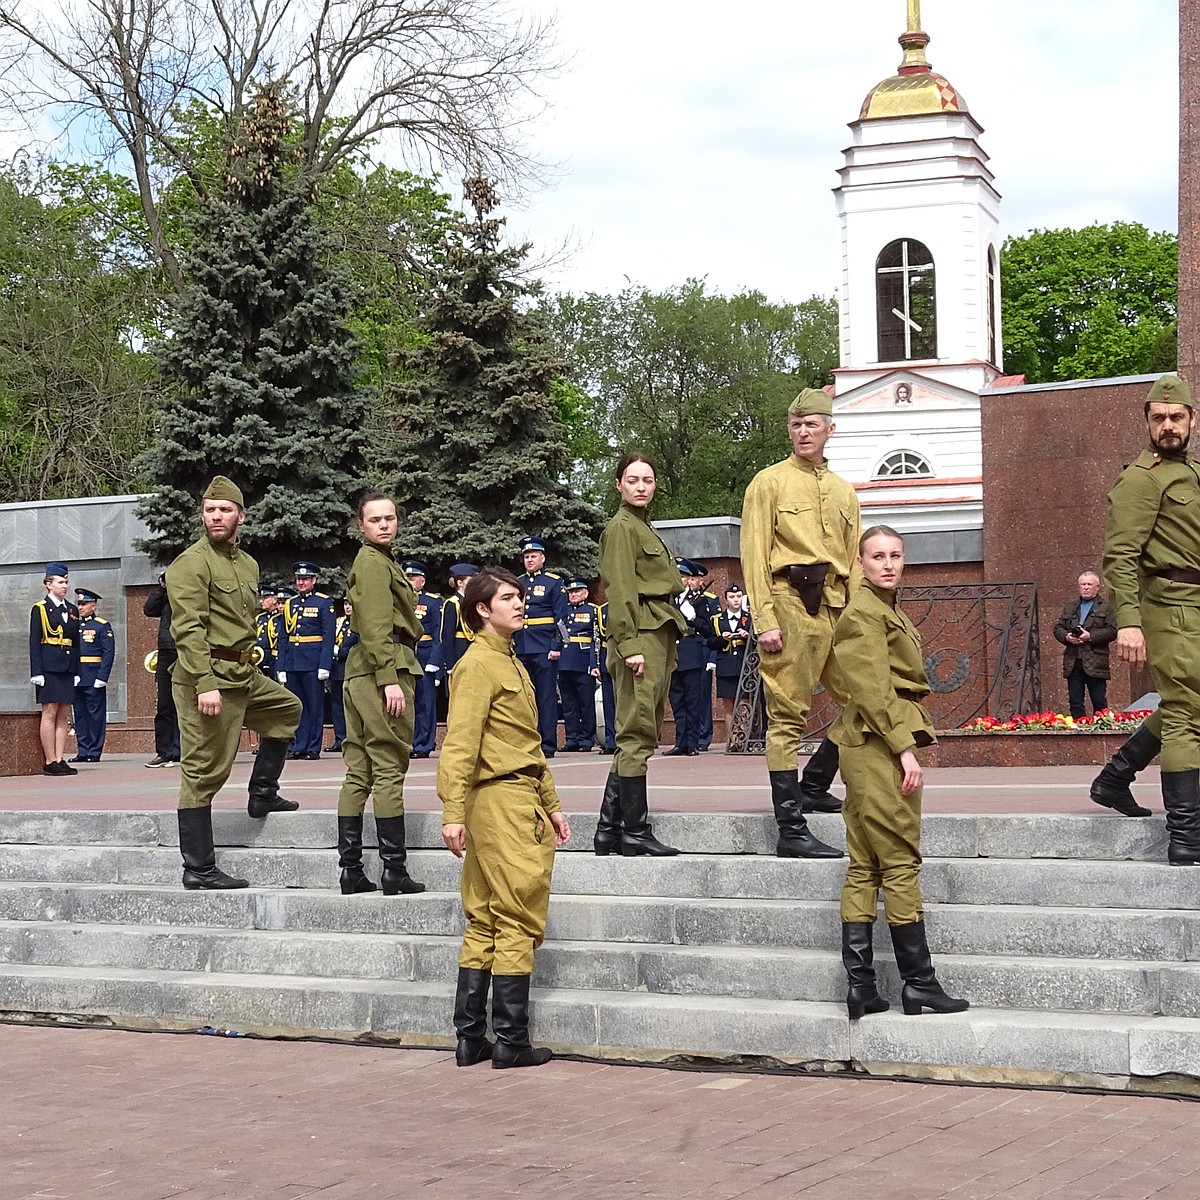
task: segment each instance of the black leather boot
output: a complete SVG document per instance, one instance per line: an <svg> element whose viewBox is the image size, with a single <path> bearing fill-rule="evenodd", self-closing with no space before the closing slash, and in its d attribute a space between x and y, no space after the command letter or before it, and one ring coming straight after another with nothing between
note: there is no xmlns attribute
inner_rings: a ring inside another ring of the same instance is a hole
<svg viewBox="0 0 1200 1200"><path fill-rule="evenodd" d="M846 1002L850 1019L858 1019L867 1014L880 1013L889 1009L889 1003L879 995L873 963L873 922L842 922L842 960L847 974L848 986Z"/></svg>
<svg viewBox="0 0 1200 1200"><path fill-rule="evenodd" d="M799 786L801 798L801 808L803 812L833 813L842 811L842 801L831 793L830 789L839 767L839 748L826 736L808 761L800 775Z"/></svg>
<svg viewBox="0 0 1200 1200"><path fill-rule="evenodd" d="M1161 773L1161 785L1169 837L1168 863L1172 865L1197 865L1200 861L1200 770L1193 769L1181 772Z"/></svg>
<svg viewBox="0 0 1200 1200"><path fill-rule="evenodd" d="M528 1031L528 1010L530 986L530 975L514 976L492 975L492 1023L497 1040L492 1055L492 1067L498 1069L544 1065L554 1056L548 1048L534 1048L530 1043Z"/></svg>
<svg viewBox="0 0 1200 1200"><path fill-rule="evenodd" d="M621 852L623 856L673 856L679 853L678 849L661 843L654 837L648 815L646 776L633 777L618 777L619 802L623 825L621 836Z"/></svg>
<svg viewBox="0 0 1200 1200"><path fill-rule="evenodd" d="M210 807L178 809L179 844L184 866L182 879L183 887L188 890L222 890L246 888L250 885L246 879L229 876L216 867Z"/></svg>
<svg viewBox="0 0 1200 1200"><path fill-rule="evenodd" d="M248 813L253 818L263 818L271 812L295 811L300 807L299 802L282 798L279 794L279 779L288 754L289 741L283 739L261 738L248 786Z"/></svg>
<svg viewBox="0 0 1200 1200"><path fill-rule="evenodd" d="M425 884L414 881L409 875L406 866L406 844L404 815L386 818L376 817L377 838L380 857L383 863L383 869L380 886L384 896L393 896L399 894L415 894L425 891Z"/></svg>
<svg viewBox="0 0 1200 1200"><path fill-rule="evenodd" d="M364 821L363 816L342 816L338 815L338 847L339 865L341 869L340 888L343 895L375 892L378 888L364 873L362 864L363 856L362 842Z"/></svg>
<svg viewBox="0 0 1200 1200"><path fill-rule="evenodd" d="M769 771L774 812L779 828L776 852L778 857L805 858L843 858L843 852L822 842L813 835L809 829L801 807L798 771L794 769L789 771Z"/></svg>
<svg viewBox="0 0 1200 1200"><path fill-rule="evenodd" d="M458 973L454 1020L457 1037L456 1062L459 1067L467 1067L492 1058L494 1048L493 1043L487 1040L487 1003L491 977L491 971L460 967Z"/></svg>
<svg viewBox="0 0 1200 1200"><path fill-rule="evenodd" d="M599 818L594 838L594 848L596 856L606 856L612 852L620 852L621 844L622 821L620 803L619 778L614 771L607 778L599 813Z"/></svg>
<svg viewBox="0 0 1200 1200"><path fill-rule="evenodd" d="M1161 750L1161 740L1143 724L1134 732L1114 754L1091 784L1090 795L1092 801L1129 817L1142 817L1152 815L1150 810L1138 804L1132 794L1130 786L1137 774L1148 766Z"/></svg>
<svg viewBox="0 0 1200 1200"><path fill-rule="evenodd" d="M913 923L889 927L898 969L903 980L902 1005L905 1015L921 1015L923 1008L941 1014L962 1012L969 1008L969 1001L947 995L936 978L927 943L924 920Z"/></svg>

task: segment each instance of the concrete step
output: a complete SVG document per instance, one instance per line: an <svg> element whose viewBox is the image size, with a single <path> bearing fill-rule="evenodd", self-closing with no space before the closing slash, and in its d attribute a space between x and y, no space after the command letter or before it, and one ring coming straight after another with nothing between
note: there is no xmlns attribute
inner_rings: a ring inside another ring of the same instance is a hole
<svg viewBox="0 0 1200 1200"><path fill-rule="evenodd" d="M923 852L930 858L1064 859L1165 861L1166 833L1162 816L1131 819L1110 815L1082 816L1047 813L1011 815L928 814L922 822ZM175 812L0 812L0 843L103 846L177 845L177 828ZM774 856L776 830L772 816L764 814L678 813L653 814L656 834L688 853ZM330 810L303 810L254 822L243 811L214 811L214 835L218 846L330 848L336 844L336 814ZM412 848L441 849L440 813L414 811L407 816L408 842ZM596 819L594 810L570 815L575 834L567 851L590 854ZM813 814L809 821L815 833L827 842L844 847L844 828L839 815ZM365 829L367 844L375 845L373 818L367 817Z"/></svg>
<svg viewBox="0 0 1200 1200"><path fill-rule="evenodd" d="M0 882L0 920L286 930L295 932L460 935L463 924L459 894L446 891L390 898L375 894L344 897L332 890L253 888L230 892L186 892L175 886ZM559 894L551 902L546 936L554 940L712 946L776 946L818 949L840 946L840 914L837 899L810 900ZM1022 905L929 904L925 914L934 953L1173 962L1200 960L1200 913L1184 910L1091 909ZM882 951L890 944L882 921L876 925L876 941Z"/></svg>
<svg viewBox="0 0 1200 1200"><path fill-rule="evenodd" d="M922 873L922 892L927 903L1044 905L1081 908L1200 909L1200 872L1157 863L1113 861L1103 863L1075 860L926 859ZM553 886L556 894L824 900L839 897L847 860L795 860L756 855L687 855L658 859L562 855L556 864ZM57 845L8 845L0 857L0 879L13 881L115 883L162 885L179 884L181 869L177 848L159 846L73 846ZM223 848L218 858L223 869L263 887L336 889L339 875L335 850L316 848ZM435 891L458 890L460 862L443 850L411 850L408 865L413 876ZM380 867L377 855L370 850L363 856L366 872L377 881Z"/></svg>
<svg viewBox="0 0 1200 1200"><path fill-rule="evenodd" d="M708 1060L802 1064L814 1070L856 1067L875 1073L1128 1089L1134 1079L1163 1075L1194 1076L1200 1057L1200 1020L1111 1014L1019 1012L980 1008L952 1016L911 1018L893 1011L850 1023L842 1006L804 1002L558 988L533 991L531 1035L561 1052L649 1061L696 1057ZM330 980L315 977L42 966L0 965L0 1006L7 1015L62 1017L145 1029L230 1028L267 1035L395 1039L411 1044L450 1046L453 979L434 984L392 980Z"/></svg>
<svg viewBox="0 0 1200 1200"><path fill-rule="evenodd" d="M460 941L456 936L289 932L0 921L0 963L46 966L208 972L226 974L299 975L327 979L443 982L455 975ZM766 947L687 946L598 942L548 941L538 953L533 983L541 987L691 995L738 996L756 1000L796 1000L840 1004L846 992L845 976L837 950ZM942 954L935 963L944 987L982 1007L1200 1017L1200 963L1130 962ZM893 960L881 953L876 960L880 986L886 996L899 997L900 984Z"/></svg>

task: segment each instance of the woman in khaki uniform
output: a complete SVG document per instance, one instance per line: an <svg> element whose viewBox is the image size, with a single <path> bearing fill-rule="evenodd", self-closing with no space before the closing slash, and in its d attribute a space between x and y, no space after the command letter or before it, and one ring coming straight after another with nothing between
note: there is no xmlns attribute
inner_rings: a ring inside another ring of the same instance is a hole
<svg viewBox="0 0 1200 1200"><path fill-rule="evenodd" d="M376 887L364 874L362 864L363 813L372 791L379 851L383 866L381 885L384 896L424 892L425 886L412 880L407 872L403 788L410 759L414 722L413 707L416 681L422 671L414 649L422 631L415 610L415 594L405 574L392 557L391 547L399 525L395 501L380 492L365 492L357 504L357 523L365 543L354 560L347 581L347 598L353 609L349 625L358 638L347 659L343 692L346 728L343 752L347 771L338 799L338 845L341 893L374 892Z"/></svg>
<svg viewBox="0 0 1200 1200"><path fill-rule="evenodd" d="M673 556L649 522L648 509L656 489L655 465L642 453L629 452L618 461L615 477L622 504L602 535L600 543L600 569L607 595L607 663L615 693L617 750L603 796L594 843L595 853L603 856L618 848L623 855L675 855L679 851L655 840L647 814L647 763L657 746L678 638L687 628L673 597L680 591L680 577Z"/></svg>
<svg viewBox="0 0 1200 1200"><path fill-rule="evenodd" d="M931 691L925 674L919 632L895 602L905 565L902 538L888 526L874 526L863 533L858 548L864 581L839 618L834 633L833 652L850 700L829 733L840 749L840 765L847 793L843 808L850 862L841 896L843 962L848 976L847 1006L851 1019L887 1010L890 1005L878 994L873 963L872 933L881 889L899 972L903 980L902 1001L905 1014L917 1015L924 1009L945 1013L966 1010L969 1002L948 996L937 981L927 946L919 884L922 769L913 750L935 742L931 718L919 701Z"/></svg>
<svg viewBox="0 0 1200 1200"><path fill-rule="evenodd" d="M456 1064L468 1067L490 1058L494 1068L537 1066L551 1059L550 1050L531 1046L528 1031L529 990L535 950L543 942L555 850L571 837L542 748L534 687L513 649L512 637L524 624L524 586L507 570L487 568L472 576L462 598L462 615L475 636L453 672L446 737L439 760L437 786L443 805L443 841L462 862L461 893L467 924L460 953L454 1020L458 1040ZM497 1040L494 1046L486 1039L488 987L492 991L492 1021Z"/></svg>

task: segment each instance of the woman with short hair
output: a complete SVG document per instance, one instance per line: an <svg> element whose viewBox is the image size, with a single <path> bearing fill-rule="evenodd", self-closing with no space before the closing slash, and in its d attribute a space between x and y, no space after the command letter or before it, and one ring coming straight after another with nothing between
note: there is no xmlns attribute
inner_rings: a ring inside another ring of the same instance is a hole
<svg viewBox="0 0 1200 1200"><path fill-rule="evenodd" d="M64 760L68 731L68 714L72 707L79 678L79 652L80 618L77 608L66 600L69 581L69 569L66 563L54 561L46 564L43 583L47 594L31 607L29 639L30 679L34 685L36 702L42 707L39 734L44 759L43 774L50 776L72 776L79 773Z"/></svg>

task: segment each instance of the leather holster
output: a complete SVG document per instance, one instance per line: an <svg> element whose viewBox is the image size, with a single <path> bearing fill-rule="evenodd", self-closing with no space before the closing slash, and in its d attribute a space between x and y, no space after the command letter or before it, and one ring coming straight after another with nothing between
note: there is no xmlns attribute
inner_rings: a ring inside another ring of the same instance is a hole
<svg viewBox="0 0 1200 1200"><path fill-rule="evenodd" d="M813 564L794 564L787 566L784 570L790 584L797 593L809 615L815 618L819 612L823 596L824 583L830 567L830 563L815 563Z"/></svg>

